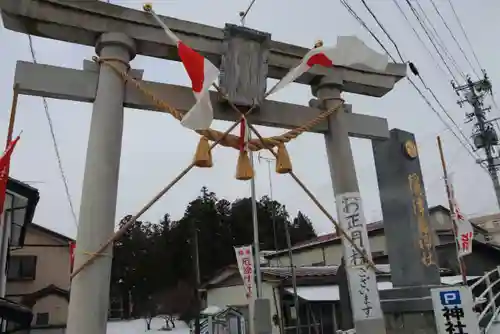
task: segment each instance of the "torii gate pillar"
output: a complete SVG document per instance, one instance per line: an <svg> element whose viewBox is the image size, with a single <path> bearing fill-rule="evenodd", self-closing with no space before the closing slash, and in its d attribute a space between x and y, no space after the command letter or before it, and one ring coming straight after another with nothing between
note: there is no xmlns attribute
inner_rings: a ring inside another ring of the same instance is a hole
<svg viewBox="0 0 500 334"><path fill-rule="evenodd" d="M340 225L352 239L364 252L371 262L371 254L369 242L356 173L346 123L346 114L343 109L329 116L328 121L328 129L325 133L325 141L332 183L336 199L337 216ZM342 237L343 252L346 262L345 267L347 276L356 333L386 334L385 322L381 307L379 294L377 288L375 271L366 264L346 239ZM326 109L334 108L340 103L343 81L341 72L333 75L323 77L317 86L312 86L313 95L317 96L321 108Z"/></svg>
<svg viewBox="0 0 500 334"><path fill-rule="evenodd" d="M76 245L75 268L80 266L92 254L86 253L98 249L114 231L122 137L124 116L123 105L125 94L125 83L108 67L100 65L96 97L93 106L85 169ZM73 279L71 283L67 328L66 334L102 334L106 333L112 257L112 246L103 255ZM123 33L104 33L99 39L96 45L96 52L101 57L116 59L116 65L122 70L127 70L129 61L135 57L135 42Z"/></svg>

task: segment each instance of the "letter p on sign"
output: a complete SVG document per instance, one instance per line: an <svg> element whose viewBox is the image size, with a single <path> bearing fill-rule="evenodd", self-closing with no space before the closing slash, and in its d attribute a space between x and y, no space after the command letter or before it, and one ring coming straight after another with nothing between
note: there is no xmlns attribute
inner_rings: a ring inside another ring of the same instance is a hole
<svg viewBox="0 0 500 334"><path fill-rule="evenodd" d="M441 303L443 306L454 305L460 305L461 303L460 292L457 290L453 290L451 291L441 291L440 293L440 297Z"/></svg>

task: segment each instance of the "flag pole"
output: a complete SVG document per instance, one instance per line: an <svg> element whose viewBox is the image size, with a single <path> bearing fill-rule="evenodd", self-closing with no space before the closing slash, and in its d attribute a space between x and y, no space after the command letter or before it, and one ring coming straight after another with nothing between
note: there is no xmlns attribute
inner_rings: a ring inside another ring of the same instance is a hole
<svg viewBox="0 0 500 334"><path fill-rule="evenodd" d="M455 208L452 199L451 189L448 176L446 164L445 160L442 146L442 142L440 136L437 136L437 141L440 158L442 166L445 185L447 195L448 199L449 208L452 220L452 230L454 238L456 248L457 258L459 265L460 271L462 278L463 285L467 287L467 283L466 268L465 263L462 257L459 256L459 246L457 238L457 227L456 222L454 217L455 215Z"/></svg>
<svg viewBox="0 0 500 334"><path fill-rule="evenodd" d="M257 298L262 297L262 281L260 263L260 248L259 235L258 224L257 209L255 180L254 157L253 151L249 149L249 155L252 169L254 170L254 176L250 179L251 193L252 217L253 224L255 263L256 286L257 288ZM248 133L248 139L250 142L252 134L250 130Z"/></svg>
<svg viewBox="0 0 500 334"><path fill-rule="evenodd" d="M9 248L10 226L6 220L5 207L4 203L2 203L3 210L0 213L1 232L0 245L0 297L4 298L6 294L7 278L7 261ZM10 114L9 119L9 123L6 140L5 152L12 140L12 138L17 110L19 93L16 85L13 86L13 94ZM9 170L9 166L7 166L7 172L5 176L8 177ZM0 329L4 330L3 323ZM4 199L5 202L5 196Z"/></svg>

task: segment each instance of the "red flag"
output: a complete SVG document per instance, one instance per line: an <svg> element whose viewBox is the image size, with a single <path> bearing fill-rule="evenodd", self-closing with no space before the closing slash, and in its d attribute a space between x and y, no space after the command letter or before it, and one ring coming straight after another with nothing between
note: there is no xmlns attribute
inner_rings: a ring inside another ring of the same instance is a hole
<svg viewBox="0 0 500 334"><path fill-rule="evenodd" d="M239 148L241 152L246 152L248 149L248 143L250 139L249 136L250 134L250 130L248 126L247 122L245 118L242 118L240 122L240 133L239 144Z"/></svg>
<svg viewBox="0 0 500 334"><path fill-rule="evenodd" d="M192 83L192 90L196 100L195 104L183 117L181 121L181 125L194 130L200 130L209 128L213 119L213 108L210 100L209 89L212 84L216 80L219 75L219 69L215 66L207 59L192 49L177 37L155 12L154 12L150 6L145 6L145 10L151 13L152 15L164 30L167 35L177 46L179 56Z"/></svg>
<svg viewBox="0 0 500 334"><path fill-rule="evenodd" d="M74 263L75 253L76 243L74 242L70 242L70 246L69 244L70 250L70 272L73 272Z"/></svg>
<svg viewBox="0 0 500 334"><path fill-rule="evenodd" d="M7 184L9 172L10 162L11 156L15 146L20 138L19 135L17 138L10 142L2 157L0 159L0 214L2 214L4 209L4 205L6 193Z"/></svg>
<svg viewBox="0 0 500 334"><path fill-rule="evenodd" d="M275 86L271 88L266 95L268 96L280 90L287 85L294 81L314 66L317 65L324 67L361 65L380 71L385 70L388 60L386 55L379 54L366 46L361 40L354 36L338 36L336 47L326 47L322 46L314 48L307 53L297 67L290 70Z"/></svg>

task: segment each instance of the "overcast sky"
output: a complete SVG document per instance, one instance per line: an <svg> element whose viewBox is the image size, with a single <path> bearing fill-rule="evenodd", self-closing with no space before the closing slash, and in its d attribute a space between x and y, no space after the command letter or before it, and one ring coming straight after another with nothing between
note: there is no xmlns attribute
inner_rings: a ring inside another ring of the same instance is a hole
<svg viewBox="0 0 500 334"><path fill-rule="evenodd" d="M381 98L372 98L348 94L344 96L347 102L353 104L354 112L387 117L390 128L399 128L416 134L429 205L447 204L435 136L441 134L449 168L455 175L457 197L463 211L474 216L498 211L490 179L460 145L406 80L400 81L392 92ZM135 213L191 161L199 137L166 114L126 109L116 221L125 215ZM76 229L65 194L41 98L21 96L15 132L24 131L13 158L11 176L23 181L37 181L31 185L39 189L41 196L34 222L72 237L76 237ZM338 35L356 35L374 49L381 51L378 45L337 0L257 0L246 21L248 27L272 33L272 39L311 48L316 39L323 39L326 45L334 45ZM214 153L214 167L210 169L195 169L141 218L155 223L167 212L175 219L180 218L188 202L196 197L204 184L220 197L230 200L251 195L249 183L235 180L237 151L226 148L217 148ZM471 134L471 124L464 125L464 113L471 108L460 109L456 102L457 97L449 83L451 78L443 74L412 32L392 0L368 1L396 42L405 57L415 63L425 80L467 135ZM65 101L49 100L49 111L52 116L58 143L72 198L78 217L92 105ZM498 39L500 4L497 0L451 0L471 40L481 64L487 70L495 88L500 86L500 73ZM306 134L288 145L294 169L331 213L336 217L334 197L327 163L323 136L316 134ZM158 13L186 20L222 27L226 22L239 23L238 12L247 8L248 0L155 0L153 5ZM0 28L0 33L3 50L0 66L0 136L4 138L7 128L16 60L32 61L27 36ZM372 221L382 218L371 145L368 140L351 139L354 157L367 220ZM283 203L293 216L299 209L311 218L318 233L330 233L333 227L288 175L279 175L271 174L275 199ZM94 53L93 48L34 37L35 50L40 63L81 69L83 59L90 59ZM153 81L181 84L189 83L182 64L139 56L132 61L132 67L144 70L144 78ZM421 4L461 68L468 73L473 72L428 0L421 0ZM308 86L293 84L276 95L276 99L305 105L312 96ZM434 0L470 59L474 60L447 0ZM258 197L269 193L268 165L264 162L256 165ZM390 45L358 0L350 0L351 5L386 44ZM424 40L430 45L404 0L397 0L406 12L412 23ZM136 0L111 0L116 4L139 9L143 2ZM259 128L264 135L274 135L284 132L279 129ZM230 123L214 122L215 129L226 129ZM500 112L494 109L489 117L500 117Z"/></svg>

